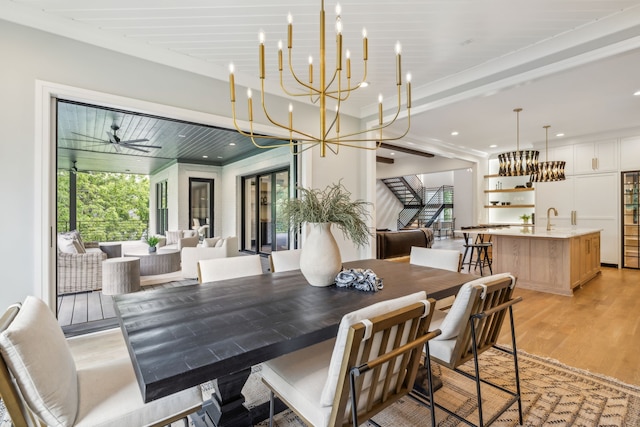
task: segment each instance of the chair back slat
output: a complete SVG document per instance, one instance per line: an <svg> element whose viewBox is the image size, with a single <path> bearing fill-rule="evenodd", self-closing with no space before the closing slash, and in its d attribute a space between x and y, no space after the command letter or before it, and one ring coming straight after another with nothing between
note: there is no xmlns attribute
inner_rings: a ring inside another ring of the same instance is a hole
<svg viewBox="0 0 640 427"><path fill-rule="evenodd" d="M430 299L429 313L425 315L425 304L415 303L407 307L371 319L371 335L369 339L365 339L366 326L361 322L350 327L344 355L341 374L333 405L330 425L352 426L350 395L349 374L350 368L367 366L365 373L357 377L355 383L355 394L358 400L358 419L366 420L407 394L413 387L425 342L440 332L426 334L432 316L435 300Z"/></svg>

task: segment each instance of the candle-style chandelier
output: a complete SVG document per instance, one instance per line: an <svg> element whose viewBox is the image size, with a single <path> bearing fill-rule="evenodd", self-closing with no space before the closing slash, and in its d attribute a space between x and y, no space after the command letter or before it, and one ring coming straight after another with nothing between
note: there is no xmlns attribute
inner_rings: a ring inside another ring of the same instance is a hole
<svg viewBox="0 0 640 427"><path fill-rule="evenodd" d="M525 176L530 175L537 170L539 152L534 150L525 150L521 151L519 148L519 114L522 110L522 108L517 108L512 111L516 112L517 118L517 147L515 151L506 152L498 155L499 165L498 176Z"/></svg>
<svg viewBox="0 0 640 427"><path fill-rule="evenodd" d="M406 74L406 94L407 128L401 136L383 138L383 129L393 124L399 116L401 109L401 44L396 42L396 65L397 109L392 119L383 123L383 100L380 94L378 98L378 126L357 132L340 134L340 111L342 102L346 101L352 92L366 86L368 51L367 31L363 28L363 76L359 83L353 85L351 79L351 59L349 50L343 51L341 12L340 4L336 4L336 56L335 69L328 75L325 46L325 20L324 1L322 0L320 14L320 55L318 76L314 75L313 59L309 57L308 77L302 77L294 72L292 63L293 27L291 14L288 15L288 65L289 71L299 86L297 90L287 89L283 81L283 62L282 41L278 42L278 66L280 77L280 86L285 94L292 97L307 97L314 104L319 104L319 131L316 135L294 128L293 105L289 102L288 123L282 123L274 119L269 113L265 104L265 34L261 32L259 38L259 76L261 83L261 105L268 122L288 132L288 137L277 137L255 134L253 128L253 106L251 89L247 89L249 130L245 131L237 124L234 72L233 64L230 65L230 93L234 125L240 133L251 138L253 144L260 148L290 147L292 153L296 154L316 145L320 145L320 155L324 158L327 148L337 154L341 146L375 150L384 142L401 139L408 133L410 126L411 90L411 74ZM284 142L273 144L260 144L259 139L279 140ZM376 137L366 137L368 132L376 132ZM314 85L315 77L319 79L319 83Z"/></svg>
<svg viewBox="0 0 640 427"><path fill-rule="evenodd" d="M538 162L537 170L531 175L530 182L546 182L561 181L566 179L565 174L565 169L566 161L548 161L548 130L551 125L546 125L542 127L545 129L546 135L545 162Z"/></svg>

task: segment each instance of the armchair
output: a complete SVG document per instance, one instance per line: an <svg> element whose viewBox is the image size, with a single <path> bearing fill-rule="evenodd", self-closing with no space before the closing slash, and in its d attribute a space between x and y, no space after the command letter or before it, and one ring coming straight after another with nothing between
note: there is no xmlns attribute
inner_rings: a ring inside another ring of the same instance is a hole
<svg viewBox="0 0 640 427"><path fill-rule="evenodd" d="M84 243L76 230L71 232L58 234L57 268L58 284L58 294L64 294L82 292L97 290L102 288L102 262L107 258L107 254L102 251L96 243Z"/></svg>

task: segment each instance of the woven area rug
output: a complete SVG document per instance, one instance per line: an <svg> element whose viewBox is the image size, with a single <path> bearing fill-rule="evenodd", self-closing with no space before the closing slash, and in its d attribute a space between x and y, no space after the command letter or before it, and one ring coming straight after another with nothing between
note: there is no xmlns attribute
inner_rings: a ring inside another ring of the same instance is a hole
<svg viewBox="0 0 640 427"><path fill-rule="evenodd" d="M640 387L625 384L616 380L566 366L558 362L519 352L519 358L524 422L524 426L640 426ZM477 423L477 408L474 382L434 363L434 372L442 378L444 385L435 395L435 401L466 416L470 421ZM406 427L413 426L431 426L429 409L406 397L372 419L382 426ZM512 358L502 352L490 349L481 356L482 377L511 389L514 383ZM499 411L506 400L504 393L483 386L483 405L485 420ZM259 380L259 371L250 377L244 391L250 406L267 399L268 392ZM306 426L290 410L276 415L276 426L281 427L291 427ZM492 426L503 427L518 425L517 404L513 404ZM464 424L440 410L436 410L436 421L438 426L455 426ZM472 364L468 362L464 368L471 372ZM269 425L266 421L257 425L262 426ZM363 423L367 427L373 424Z"/></svg>

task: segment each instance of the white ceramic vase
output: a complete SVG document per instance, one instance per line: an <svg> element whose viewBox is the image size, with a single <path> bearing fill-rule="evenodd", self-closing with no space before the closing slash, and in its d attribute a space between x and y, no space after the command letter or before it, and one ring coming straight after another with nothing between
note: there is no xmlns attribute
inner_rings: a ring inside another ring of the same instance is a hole
<svg viewBox="0 0 640 427"><path fill-rule="evenodd" d="M310 285L321 287L333 285L336 275L341 271L342 265L340 252L337 244L331 232L331 223L310 223L311 230L305 242L300 255L300 269Z"/></svg>

